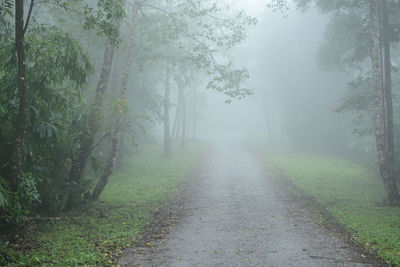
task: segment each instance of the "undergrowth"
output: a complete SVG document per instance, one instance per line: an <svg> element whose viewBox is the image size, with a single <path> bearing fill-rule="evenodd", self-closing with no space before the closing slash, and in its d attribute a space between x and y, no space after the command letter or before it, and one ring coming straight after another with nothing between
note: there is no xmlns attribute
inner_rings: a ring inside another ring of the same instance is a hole
<svg viewBox="0 0 400 267"><path fill-rule="evenodd" d="M177 150L171 158L161 157L160 147L154 146L139 147L136 153L124 160L122 169L115 172L99 201L73 212L67 213L55 218L35 218L26 229L20 229L11 242L3 240L0 244L0 265L19 266L104 266L116 264L124 248L128 247L141 237L141 232L147 224L151 222L153 213L165 198L174 193L180 181L189 175L199 158L201 147L197 145L189 145L185 151Z"/></svg>

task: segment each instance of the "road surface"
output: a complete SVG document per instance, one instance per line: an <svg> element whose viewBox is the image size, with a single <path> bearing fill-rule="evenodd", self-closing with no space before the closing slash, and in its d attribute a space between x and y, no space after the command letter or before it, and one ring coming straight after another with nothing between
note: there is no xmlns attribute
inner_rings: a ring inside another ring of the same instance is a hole
<svg viewBox="0 0 400 267"><path fill-rule="evenodd" d="M201 179L192 190L186 209L188 214L183 217L180 223L174 226L168 235L152 244L150 248L140 248L128 250L127 254L120 260L121 266L319 266L374 266L361 262L360 253L353 250L350 245L334 234L318 224L318 220L300 205L292 201L286 194L247 151L236 145L220 145L210 152L206 165L196 179Z"/></svg>

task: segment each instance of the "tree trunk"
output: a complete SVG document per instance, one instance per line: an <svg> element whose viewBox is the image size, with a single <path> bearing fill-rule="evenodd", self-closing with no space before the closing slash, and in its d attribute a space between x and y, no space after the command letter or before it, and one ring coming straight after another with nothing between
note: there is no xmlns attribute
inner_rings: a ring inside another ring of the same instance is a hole
<svg viewBox="0 0 400 267"><path fill-rule="evenodd" d="M80 146L77 157L73 162L69 174L70 180L74 182L76 189L69 197L68 206L70 207L81 201L81 193L80 185L84 171L92 151L98 129L98 117L102 109L104 101L104 95L108 85L111 74L111 70L114 57L115 48L111 41L108 38L105 42L105 46L102 69L96 91L93 107L89 113L88 124L86 129L80 137Z"/></svg>
<svg viewBox="0 0 400 267"><path fill-rule="evenodd" d="M92 201L96 201L99 197L103 191L108 182L109 179L113 171L116 159L116 157L118 150L120 138L120 132L122 123L122 116L120 116L121 118L119 118L113 131L111 143L112 149L111 147L110 155L107 161L107 164L104 170L103 174L99 179L90 197L91 202Z"/></svg>
<svg viewBox="0 0 400 267"><path fill-rule="evenodd" d="M394 161L395 157L394 152L394 144L393 121L393 115L392 92L392 78L391 55L390 38L389 40L390 32L389 28L388 5L388 0L382 0L382 26L383 30L382 32L383 36L384 48L384 65L385 83L384 81L385 89L386 112L386 116L387 124L386 122L387 134L387 144L389 160L390 164L394 166Z"/></svg>
<svg viewBox="0 0 400 267"><path fill-rule="evenodd" d="M186 110L186 101L184 92L184 88L180 83L179 88L179 96L181 100L182 116L182 123L181 142L181 148L185 148L186 134L187 121Z"/></svg>
<svg viewBox="0 0 400 267"><path fill-rule="evenodd" d="M274 142L274 138L272 122L271 121L272 115L269 108L267 101L266 102L266 118L268 131L269 139L270 142Z"/></svg>
<svg viewBox="0 0 400 267"><path fill-rule="evenodd" d="M169 116L170 100L170 71L168 65L166 68L165 86L164 99L164 115L163 119L164 127L164 156L170 156L171 152L171 148L170 129L170 120Z"/></svg>
<svg viewBox="0 0 400 267"><path fill-rule="evenodd" d="M176 136L178 129L178 125L180 122L181 108L181 104L179 95L178 93L177 104L177 105L175 113L173 128L171 135L172 139L173 138Z"/></svg>
<svg viewBox="0 0 400 267"><path fill-rule="evenodd" d="M388 147L387 138L388 135L387 130L387 117L385 113L385 89L383 85L382 68L383 70L382 62L381 43L382 39L381 32L381 9L380 0L370 0L371 20L371 27L372 47L371 52L372 66L374 97L374 123L377 153L380 174L386 190L390 204L394 205L399 203L399 196L396 185L393 162L392 163Z"/></svg>
<svg viewBox="0 0 400 267"><path fill-rule="evenodd" d="M24 38L25 34L24 25L24 0L15 0L15 41L17 56L17 65L18 69L17 80L18 78L17 84L19 96L19 109L15 124L15 136L13 149L11 153L11 160L10 162L8 179L9 179L11 188L15 191L17 189L22 173L23 153L23 149L26 133L28 117L28 106L29 90L26 79L26 60Z"/></svg>
<svg viewBox="0 0 400 267"><path fill-rule="evenodd" d="M91 195L91 201L96 201L99 197L107 184L115 166L118 151L121 138L121 131L123 123L123 115L128 101L127 100L126 95L128 87L129 75L133 62L132 54L132 50L134 46L134 41L136 22L138 8L136 1L132 10L132 20L129 33L128 52L126 56L122 75L121 80L121 89L120 94L121 108L117 112L117 118L116 122L112 131L111 140L111 149L110 153L103 175L99 179L94 190Z"/></svg>
<svg viewBox="0 0 400 267"><path fill-rule="evenodd" d="M197 136L196 138L197 132L196 134L197 128L197 92L196 88L194 88L193 95L193 110L192 133L192 139L195 140L196 140Z"/></svg>
<svg viewBox="0 0 400 267"><path fill-rule="evenodd" d="M175 135L172 136L174 139L179 140L182 127L182 109L181 107L178 115L177 129L176 127L176 130Z"/></svg>

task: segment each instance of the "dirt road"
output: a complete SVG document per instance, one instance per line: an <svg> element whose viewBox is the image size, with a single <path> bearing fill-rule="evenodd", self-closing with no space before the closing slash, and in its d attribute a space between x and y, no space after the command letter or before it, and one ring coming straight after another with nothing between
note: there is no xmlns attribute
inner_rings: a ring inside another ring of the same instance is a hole
<svg viewBox="0 0 400 267"><path fill-rule="evenodd" d="M362 263L360 254L352 250L349 245L334 234L320 226L315 218L299 204L293 203L284 191L277 186L272 178L266 174L249 153L237 146L231 145L221 145L211 152L207 164L197 179L201 179L191 195L187 205L188 214L172 230L165 238L160 240L150 248L138 250L133 250L123 257L120 262L122 266L374 266Z"/></svg>

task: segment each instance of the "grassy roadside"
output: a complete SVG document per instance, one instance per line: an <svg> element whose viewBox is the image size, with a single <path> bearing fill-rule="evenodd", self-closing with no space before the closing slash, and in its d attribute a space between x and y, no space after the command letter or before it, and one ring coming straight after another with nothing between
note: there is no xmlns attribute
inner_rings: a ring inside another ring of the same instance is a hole
<svg viewBox="0 0 400 267"><path fill-rule="evenodd" d="M6 248L8 254L15 260L10 266L46 266L50 265L59 266L102 266L115 264L123 248L130 245L141 237L141 231L152 219L152 214L157 208L161 201L173 193L180 181L187 177L198 161L201 153L201 145L188 145L185 151L177 150L171 158L160 157L160 148L155 146L139 147L138 153L126 159L121 170L117 171L110 181L99 202L75 212L66 214L54 220L31 225L29 230L19 237L16 243Z"/></svg>
<svg viewBox="0 0 400 267"><path fill-rule="evenodd" d="M296 188L306 195L311 196L321 205L342 225L354 234L353 238L368 250L374 253L387 262L400 267L400 208L388 207L384 205L385 194L383 186L376 174L370 172L363 166L338 158L328 156L303 153L287 150L270 149L266 147L262 149L258 149L257 153L270 171L274 172L278 177L283 175L291 180Z"/></svg>

